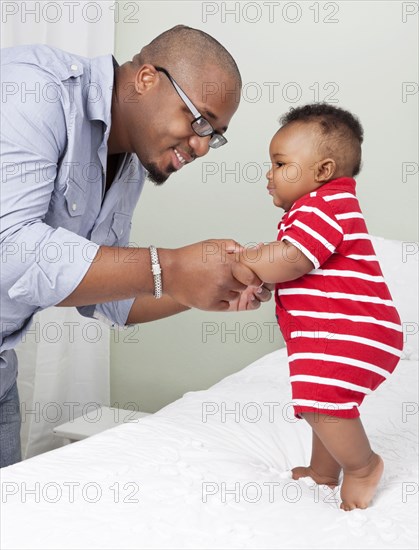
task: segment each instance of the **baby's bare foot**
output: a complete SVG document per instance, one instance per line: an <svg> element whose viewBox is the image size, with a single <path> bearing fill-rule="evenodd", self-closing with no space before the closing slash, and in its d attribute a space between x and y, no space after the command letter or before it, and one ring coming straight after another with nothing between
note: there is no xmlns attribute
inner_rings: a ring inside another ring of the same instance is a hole
<svg viewBox="0 0 419 550"><path fill-rule="evenodd" d="M327 485L332 488L335 488L339 483L338 477L331 475L326 475L315 472L311 466L307 467L296 467L292 469L292 478L297 480L303 477L310 477L319 485Z"/></svg>
<svg viewBox="0 0 419 550"><path fill-rule="evenodd" d="M369 463L365 466L356 470L349 471L344 469L343 481L341 491L341 496L342 502L340 507L345 511L349 511L358 508L364 509L369 506L374 495L384 469L384 463L380 456L375 453L372 453Z"/></svg>

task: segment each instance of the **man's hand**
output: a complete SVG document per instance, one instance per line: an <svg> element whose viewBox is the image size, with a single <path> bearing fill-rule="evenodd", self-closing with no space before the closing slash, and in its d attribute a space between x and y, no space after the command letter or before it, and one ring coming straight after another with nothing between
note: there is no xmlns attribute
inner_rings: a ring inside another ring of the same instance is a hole
<svg viewBox="0 0 419 550"><path fill-rule="evenodd" d="M262 282L249 267L237 262L233 253L243 249L238 243L232 240L223 240L219 239L200 242L174 250L159 249L159 256L162 269L163 291L173 298L177 302L186 306L215 311L228 311L231 302L240 298L240 293L244 292L249 286L258 287Z"/></svg>
<svg viewBox="0 0 419 550"><path fill-rule="evenodd" d="M259 308L262 302L266 302L270 300L272 296L272 291L276 285L265 282L262 286L256 287L248 287L236 298L231 302L228 311L238 311L255 310Z"/></svg>

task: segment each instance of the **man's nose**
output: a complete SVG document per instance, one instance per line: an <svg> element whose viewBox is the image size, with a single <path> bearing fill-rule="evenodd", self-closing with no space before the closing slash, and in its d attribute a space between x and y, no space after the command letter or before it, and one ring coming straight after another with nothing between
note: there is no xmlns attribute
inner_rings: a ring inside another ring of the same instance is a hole
<svg viewBox="0 0 419 550"><path fill-rule="evenodd" d="M201 157L207 154L209 150L209 142L212 136L201 137L197 135L193 135L189 140L189 145L194 152L196 157Z"/></svg>

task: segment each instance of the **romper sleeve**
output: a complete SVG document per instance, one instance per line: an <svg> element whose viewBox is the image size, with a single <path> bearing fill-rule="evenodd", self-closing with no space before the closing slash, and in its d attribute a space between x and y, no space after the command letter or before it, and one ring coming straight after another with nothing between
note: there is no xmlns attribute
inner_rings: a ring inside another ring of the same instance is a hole
<svg viewBox="0 0 419 550"><path fill-rule="evenodd" d="M343 239L343 231L330 206L323 198L316 196L308 196L295 202L288 214L284 223L280 240L289 242L295 246L312 262L316 269L320 267L335 251Z"/></svg>

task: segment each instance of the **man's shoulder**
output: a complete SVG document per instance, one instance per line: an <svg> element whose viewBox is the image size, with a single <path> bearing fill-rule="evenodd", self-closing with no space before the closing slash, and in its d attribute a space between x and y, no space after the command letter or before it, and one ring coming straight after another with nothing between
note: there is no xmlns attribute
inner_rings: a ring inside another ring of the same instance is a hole
<svg viewBox="0 0 419 550"><path fill-rule="evenodd" d="M3 71L7 65L13 65L13 70L18 71L18 66L41 70L42 71L54 75L61 80L65 80L71 77L76 77L82 75L86 67L90 65L90 59L85 57L68 52L58 48L42 44L34 44L3 48L1 51L1 63Z"/></svg>

